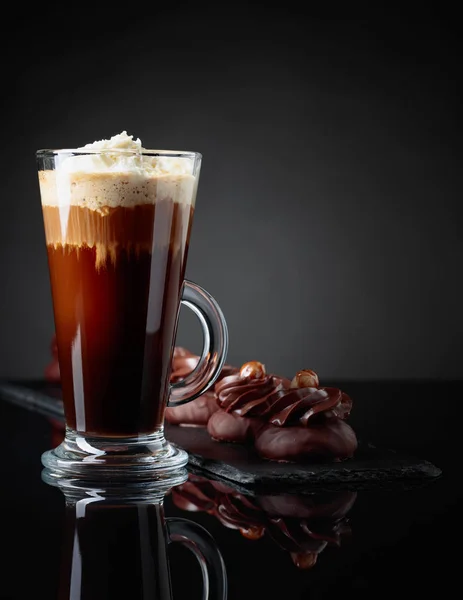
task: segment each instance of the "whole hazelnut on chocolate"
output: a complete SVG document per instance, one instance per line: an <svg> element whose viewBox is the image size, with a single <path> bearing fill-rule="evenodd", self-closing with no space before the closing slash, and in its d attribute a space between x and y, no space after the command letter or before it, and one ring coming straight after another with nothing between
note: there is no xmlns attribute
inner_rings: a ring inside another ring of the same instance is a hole
<svg viewBox="0 0 463 600"><path fill-rule="evenodd" d="M305 387L318 388L319 386L319 379L317 374L312 370L300 370L295 376L292 380L290 386L292 388L307 388Z"/></svg>
<svg viewBox="0 0 463 600"><path fill-rule="evenodd" d="M265 367L263 364L257 361L251 361L242 365L240 372L240 377L243 378L259 379L264 378L266 374Z"/></svg>

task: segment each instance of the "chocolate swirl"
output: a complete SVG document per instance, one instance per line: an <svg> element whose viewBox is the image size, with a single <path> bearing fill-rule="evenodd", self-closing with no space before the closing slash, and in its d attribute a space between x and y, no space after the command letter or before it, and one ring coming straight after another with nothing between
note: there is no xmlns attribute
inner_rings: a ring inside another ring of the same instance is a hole
<svg viewBox="0 0 463 600"><path fill-rule="evenodd" d="M349 415L352 405L350 397L339 389L330 387L318 388L289 388L289 381L272 375L267 375L256 379L249 377L243 378L238 374L224 378L215 388L220 407L226 412L249 418L255 417L280 427L298 425L307 426L322 416L326 418L334 416L343 419Z"/></svg>
<svg viewBox="0 0 463 600"><path fill-rule="evenodd" d="M265 402L267 398L276 392L289 386L289 381L273 375L265 375L261 377L255 378L251 376L242 377L240 373L235 374L224 378L220 382L215 384L215 389L220 407L227 412L234 412L241 416L254 416L246 413L255 405ZM255 416L260 416L257 411Z"/></svg>

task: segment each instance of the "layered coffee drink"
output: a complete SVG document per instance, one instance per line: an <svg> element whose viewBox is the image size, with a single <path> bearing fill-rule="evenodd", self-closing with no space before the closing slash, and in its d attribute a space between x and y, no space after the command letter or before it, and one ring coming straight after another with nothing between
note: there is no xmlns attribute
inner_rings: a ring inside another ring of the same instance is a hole
<svg viewBox="0 0 463 600"><path fill-rule="evenodd" d="M175 337L199 173L199 166L193 155L144 152L141 142L124 133L83 147L77 151L58 153L49 169L39 170L39 176L66 422L68 427L87 436L128 437L153 433L162 427L170 374L172 350Z"/></svg>

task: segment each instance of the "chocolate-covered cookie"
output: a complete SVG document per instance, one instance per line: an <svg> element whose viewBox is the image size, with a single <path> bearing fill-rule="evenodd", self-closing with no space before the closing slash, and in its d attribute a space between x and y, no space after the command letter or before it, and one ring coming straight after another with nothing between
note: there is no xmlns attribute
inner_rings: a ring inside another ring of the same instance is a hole
<svg viewBox="0 0 463 600"><path fill-rule="evenodd" d="M318 387L318 376L312 371L300 371L291 382L286 379L266 374L263 365L254 362L244 364L239 373L223 379L215 388L220 409L210 417L207 427L212 438L219 441L253 443L258 454L266 459L284 462L299 462L314 458L341 460L351 457L357 448L356 434L345 421L352 408L351 398L339 389L331 387Z"/></svg>

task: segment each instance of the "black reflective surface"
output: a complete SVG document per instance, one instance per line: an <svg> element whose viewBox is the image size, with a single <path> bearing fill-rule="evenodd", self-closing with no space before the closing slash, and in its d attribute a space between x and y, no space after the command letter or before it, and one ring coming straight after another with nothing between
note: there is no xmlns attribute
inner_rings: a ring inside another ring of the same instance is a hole
<svg viewBox="0 0 463 600"><path fill-rule="evenodd" d="M297 494L254 494L233 485L204 477L204 473L189 472L189 480L165 492L162 504L153 497L151 504L144 499L135 509L128 506L122 490L116 502L106 499L104 512L96 501L85 522L84 543L78 552L89 555L85 597L75 585L70 595L69 574L75 552L74 544L75 514L61 489L44 482L40 454L57 442L60 434L47 417L0 400L2 487L0 498L3 550L1 562L0 599L54 598L165 598L168 574L173 598L202 598L201 571L194 556L184 546L163 542L163 519L178 518L191 520L208 530L223 557L228 574L228 598L382 598L444 594L459 584L462 492L458 403L461 397L459 382L342 384L355 398L351 422L361 438L427 459L442 469L440 478L386 484L373 488L318 490L308 488ZM146 575L147 561L151 560L151 575Z"/></svg>

